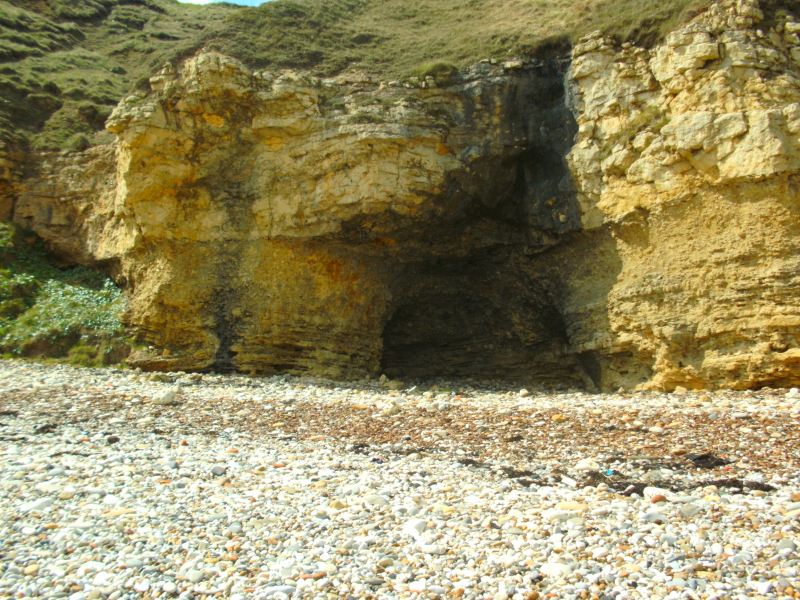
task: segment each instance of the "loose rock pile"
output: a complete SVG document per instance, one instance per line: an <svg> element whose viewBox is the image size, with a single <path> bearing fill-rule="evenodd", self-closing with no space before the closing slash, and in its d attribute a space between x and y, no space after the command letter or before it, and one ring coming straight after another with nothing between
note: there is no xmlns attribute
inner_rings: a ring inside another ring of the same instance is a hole
<svg viewBox="0 0 800 600"><path fill-rule="evenodd" d="M414 387L372 383L345 385L304 379L198 375L148 375L130 371L86 370L3 361L0 372L0 597L95 598L523 598L800 598L800 431L800 393L795 391L593 395L577 392L511 391L453 383Z"/></svg>

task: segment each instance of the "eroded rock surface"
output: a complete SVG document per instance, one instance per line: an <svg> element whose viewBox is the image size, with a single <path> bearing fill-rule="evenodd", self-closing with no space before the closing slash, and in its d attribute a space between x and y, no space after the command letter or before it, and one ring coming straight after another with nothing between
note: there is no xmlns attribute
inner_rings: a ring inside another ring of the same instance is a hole
<svg viewBox="0 0 800 600"><path fill-rule="evenodd" d="M38 162L34 173L15 185L14 220L33 228L57 250L74 261L106 264L130 292L129 322L153 349L135 356L135 364L155 369L313 372L336 377L437 375L524 379L607 388L796 385L800 380L800 73L797 19L750 1L717 3L654 48L619 47L597 35L583 40L568 57L478 65L449 81L382 82L354 73L323 81L298 73L253 72L226 56L204 52L151 78L151 91L124 99L107 124L117 144Z"/></svg>
<svg viewBox="0 0 800 600"><path fill-rule="evenodd" d="M800 78L798 55L798 22L788 17L769 23L756 1L720 2L651 51L632 47L616 48L597 36L574 48L570 79L580 131L569 160L579 187L583 229L607 228L612 238L606 242L617 272L612 281L585 269L565 270L569 290L563 310L574 347L586 350L606 385L630 384L632 373L656 387L723 385L738 387L795 384L800 376ZM606 295L590 309L580 300L583 290L607 286ZM597 252L595 245L587 245L582 259L569 253L569 261L589 261Z"/></svg>
<svg viewBox="0 0 800 600"><path fill-rule="evenodd" d="M564 233L579 228L579 215L564 158L575 126L564 100L563 71L555 60L510 67L480 64L455 82L386 85L357 74L323 82L295 73L256 73L220 54L202 53L175 71L168 68L151 80L152 93L125 99L107 125L117 136L115 174L103 179L70 176L63 159L32 183L18 203L16 219L29 223L63 252L119 262L118 272L130 291L130 322L157 351L133 359L147 368L311 371L341 378L388 371L417 376L434 373L499 377L509 374L529 377L538 359L542 377L581 383L582 376L574 358L566 355L563 331L553 328L553 311L544 286L518 269L516 255L521 247L535 252L555 244ZM66 182L71 192L58 198L48 197L52 176ZM82 215L77 197L91 199L100 214ZM93 221L111 224L100 237ZM70 247L76 239L84 243L83 250Z"/></svg>

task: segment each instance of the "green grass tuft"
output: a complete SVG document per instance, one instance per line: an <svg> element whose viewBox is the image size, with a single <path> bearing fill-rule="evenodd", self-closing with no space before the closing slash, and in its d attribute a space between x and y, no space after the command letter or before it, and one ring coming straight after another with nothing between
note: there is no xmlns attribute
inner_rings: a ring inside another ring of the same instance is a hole
<svg viewBox="0 0 800 600"><path fill-rule="evenodd" d="M420 79L424 79L431 76L438 84L445 84L453 80L458 74L459 70L457 66L446 62L439 61L435 62L427 62L412 69L409 75L418 77Z"/></svg>
<svg viewBox="0 0 800 600"><path fill-rule="evenodd" d="M143 81L165 64L198 48L223 27L225 17L239 9L222 5L200 7L180 4L171 0L0 0L0 143L37 150L75 150L85 146L76 142L80 133L93 144L101 140L105 119L113 108L138 82Z"/></svg>

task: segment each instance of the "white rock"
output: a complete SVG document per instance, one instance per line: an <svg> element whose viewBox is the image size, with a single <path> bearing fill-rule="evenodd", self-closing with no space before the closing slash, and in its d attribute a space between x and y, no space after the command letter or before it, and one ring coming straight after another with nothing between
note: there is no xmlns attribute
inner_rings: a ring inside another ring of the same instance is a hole
<svg viewBox="0 0 800 600"><path fill-rule="evenodd" d="M65 486L60 492L58 496L59 500L68 500L72 499L76 495L77 491L75 487L71 486Z"/></svg>
<svg viewBox="0 0 800 600"><path fill-rule="evenodd" d="M169 406L179 404L181 401L179 388L171 388L153 397L153 403L162 406Z"/></svg>
<svg viewBox="0 0 800 600"><path fill-rule="evenodd" d="M388 506L390 501L384 496L376 494L372 494L364 498L364 502L366 505L375 507Z"/></svg>
<svg viewBox="0 0 800 600"><path fill-rule="evenodd" d="M663 496L668 499L672 496L672 492L666 489L650 486L643 489L643 496L646 500L650 501L653 497L658 496Z"/></svg>
<svg viewBox="0 0 800 600"><path fill-rule="evenodd" d="M161 589L167 594L171 594L177 591L177 586L174 582L170 581L167 581L161 585Z"/></svg>
<svg viewBox="0 0 800 600"><path fill-rule="evenodd" d="M787 397L792 398L800 398L800 388L795 387L791 388L790 388L786 395Z"/></svg>
<svg viewBox="0 0 800 600"><path fill-rule="evenodd" d="M666 523L668 520L667 516L662 513L653 511L654 512L647 512L642 516L642 520L649 523Z"/></svg>
<svg viewBox="0 0 800 600"><path fill-rule="evenodd" d="M54 504L54 499L50 497L44 497L22 504L19 508L20 512L27 513L29 512L40 511Z"/></svg>
<svg viewBox="0 0 800 600"><path fill-rule="evenodd" d="M552 522L565 522L573 518L580 516L580 513L576 511L565 510L554 508L547 509L542 512L542 517L545 521Z"/></svg>
<svg viewBox="0 0 800 600"><path fill-rule="evenodd" d="M404 524L402 531L405 535L416 538L426 531L427 527L426 521L422 519L411 519Z"/></svg>
<svg viewBox="0 0 800 600"><path fill-rule="evenodd" d="M97 561L87 561L80 566L77 570L76 573L78 577L82 577L89 573L97 572L103 570L107 567L104 563Z"/></svg>
<svg viewBox="0 0 800 600"><path fill-rule="evenodd" d="M573 570L571 566L565 563L559 562L547 562L541 566L540 571L543 575L556 579L560 579L569 576Z"/></svg>
<svg viewBox="0 0 800 600"><path fill-rule="evenodd" d="M765 582L758 582L756 585L756 590L758 594L763 595L768 595L772 593L774 587L772 582L767 581Z"/></svg>
<svg viewBox="0 0 800 600"><path fill-rule="evenodd" d="M442 546L435 544L426 544L422 543L424 544L419 544L419 549L424 553L434 555L442 555L447 553L446 549Z"/></svg>
<svg viewBox="0 0 800 600"><path fill-rule="evenodd" d="M105 587L109 585L113 579L113 576L109 573L105 571L97 572L92 580L92 585L98 587Z"/></svg>
<svg viewBox="0 0 800 600"><path fill-rule="evenodd" d="M599 471L601 467L599 463L593 459L589 458L584 458L577 463L574 468L577 471L585 472L590 471Z"/></svg>
<svg viewBox="0 0 800 600"><path fill-rule="evenodd" d="M296 588L292 586L286 585L278 585L276 586L267 586L260 590L260 595L262 594L267 597L274 596L281 594L290 596L294 594Z"/></svg>
<svg viewBox="0 0 800 600"><path fill-rule="evenodd" d="M681 515L685 518L689 518L703 512L703 508L697 504L691 503L687 503L680 507L679 511Z"/></svg>
<svg viewBox="0 0 800 600"><path fill-rule="evenodd" d="M192 583L198 583L205 578L205 574L201 570L197 569L190 569L185 572L184 578Z"/></svg>

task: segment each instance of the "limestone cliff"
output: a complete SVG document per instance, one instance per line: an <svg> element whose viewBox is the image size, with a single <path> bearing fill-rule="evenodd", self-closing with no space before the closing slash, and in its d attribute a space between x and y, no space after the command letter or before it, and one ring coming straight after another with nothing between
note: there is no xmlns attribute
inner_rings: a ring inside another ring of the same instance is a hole
<svg viewBox="0 0 800 600"><path fill-rule="evenodd" d="M37 231L55 250L77 262L105 264L126 287L130 296L129 323L152 348L133 357L133 363L155 369L315 372L340 378L387 373L403 376L452 375L596 385L603 388L790 385L800 383L800 199L800 50L796 17L763 11L755 1L719 2L652 49L617 45L596 35L583 40L569 55L500 64L484 62L462 73L387 83L356 72L324 80L295 72L254 72L220 53L204 52L151 78L150 91L124 99L107 124L117 143L43 161L14 182L14 220Z"/></svg>
<svg viewBox="0 0 800 600"><path fill-rule="evenodd" d="M717 2L706 13L667 37L664 43L648 51L633 47L616 48L607 41L593 36L574 48L570 75L571 95L580 131L570 155L571 170L577 182L584 230L608 228L617 271L613 278L574 268L574 261L590 260L597 250L586 246L583 259L570 254L562 309L574 350L585 351L606 385L631 384L637 375L645 385L660 387L722 385L738 387L797 384L800 379L800 44L800 22L792 18L766 19L757 1ZM581 290L605 286L604 295L590 311L582 300Z"/></svg>
<svg viewBox="0 0 800 600"><path fill-rule="evenodd" d="M574 360L559 358L566 340L552 337L551 308L538 283L515 273L509 256L522 245L543 249L580 224L564 158L575 128L564 100L563 72L557 61L478 65L455 80L380 83L360 73L323 81L296 73L251 72L238 62L216 53L202 53L175 71L169 68L151 79L151 94L127 97L107 124L117 138L114 172L107 168L110 148L45 163L20 196L14 216L77 260L113 261L130 294L130 323L158 351L140 354L131 360L148 368L312 371L338 377L374 374L382 367L394 372L497 376L537 371L553 380L582 381ZM49 195L57 180L61 191L57 198Z"/></svg>

